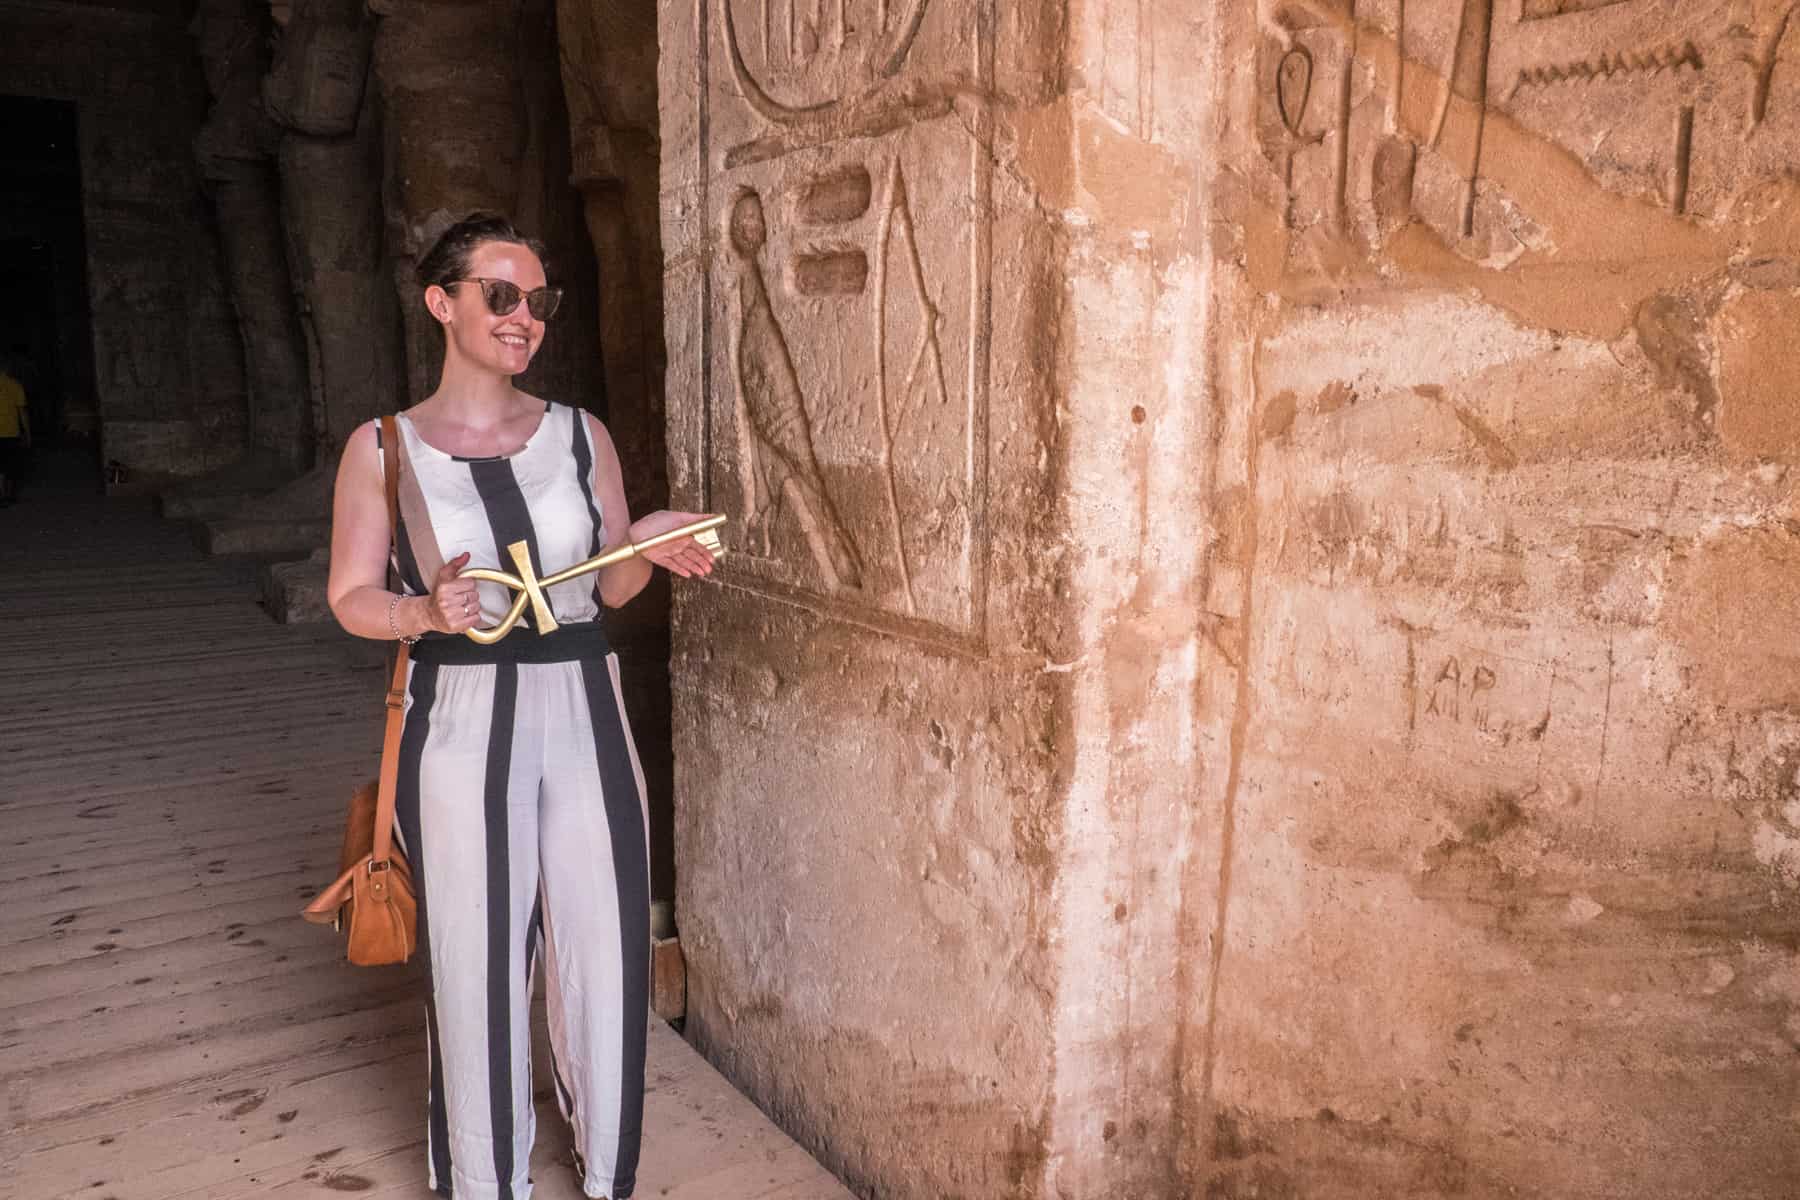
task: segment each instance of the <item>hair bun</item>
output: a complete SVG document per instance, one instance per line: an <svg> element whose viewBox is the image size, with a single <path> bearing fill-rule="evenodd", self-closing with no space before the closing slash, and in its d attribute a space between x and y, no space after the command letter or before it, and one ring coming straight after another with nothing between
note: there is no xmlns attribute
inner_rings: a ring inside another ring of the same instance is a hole
<svg viewBox="0 0 1800 1200"><path fill-rule="evenodd" d="M444 210L435 210L419 224L421 241L430 236L429 249L416 260L415 277L422 287L443 286L465 277L474 251L483 244L496 241L523 246L536 255L548 268L544 246L539 241L520 232L506 216L488 211L474 211L454 220Z"/></svg>

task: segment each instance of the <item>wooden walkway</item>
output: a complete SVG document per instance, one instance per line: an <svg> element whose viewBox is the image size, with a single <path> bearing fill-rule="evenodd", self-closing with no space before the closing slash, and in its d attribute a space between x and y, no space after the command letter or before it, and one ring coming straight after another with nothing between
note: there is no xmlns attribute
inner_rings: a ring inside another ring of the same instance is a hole
<svg viewBox="0 0 1800 1200"><path fill-rule="evenodd" d="M337 936L298 919L301 902L332 874L344 797L372 769L379 742L379 655L332 631L278 627L253 606L250 570L201 558L181 527L153 519L147 504L40 488L17 507L0 510L0 1098L0 1194L20 1200L150 1200L282 1196L424 1197L422 1004L414 968L358 969L342 963ZM653 1020L640 1198L847 1199L849 1194L664 1025ZM532 1162L538 1200L578 1198L565 1127L540 1081L538 1146Z"/></svg>

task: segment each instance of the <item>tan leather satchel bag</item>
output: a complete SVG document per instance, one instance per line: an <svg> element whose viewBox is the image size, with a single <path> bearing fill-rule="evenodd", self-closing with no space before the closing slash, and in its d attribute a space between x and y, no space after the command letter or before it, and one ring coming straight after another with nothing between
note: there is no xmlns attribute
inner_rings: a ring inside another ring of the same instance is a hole
<svg viewBox="0 0 1800 1200"><path fill-rule="evenodd" d="M410 650L408 643L400 642L387 695L386 727L378 778L353 792L340 859L340 876L301 912L306 920L347 931L347 957L352 964L370 966L406 962L417 945L417 922L414 883L407 859L392 847L396 785ZM384 476L391 531L398 536L398 429L393 415L382 417Z"/></svg>

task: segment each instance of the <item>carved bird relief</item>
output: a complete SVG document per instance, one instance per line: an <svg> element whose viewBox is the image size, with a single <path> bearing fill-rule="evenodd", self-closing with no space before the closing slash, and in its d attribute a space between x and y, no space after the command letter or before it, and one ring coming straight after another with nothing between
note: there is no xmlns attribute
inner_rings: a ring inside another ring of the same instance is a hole
<svg viewBox="0 0 1800 1200"><path fill-rule="evenodd" d="M730 243L740 259L739 290L742 311L735 365L742 424L750 434L745 440L750 478L748 527L762 538L762 553L768 555L773 528L785 505L791 501L811 551L832 590L861 587L862 565L846 527L825 488L812 443L810 423L786 339L769 301L759 259L767 234L762 204L755 190L741 189L730 213Z"/></svg>

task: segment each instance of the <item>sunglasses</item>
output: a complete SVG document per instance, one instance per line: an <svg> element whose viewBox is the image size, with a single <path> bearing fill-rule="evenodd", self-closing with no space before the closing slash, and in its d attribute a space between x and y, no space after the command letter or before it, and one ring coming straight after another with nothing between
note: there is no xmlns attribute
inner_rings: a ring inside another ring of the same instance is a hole
<svg viewBox="0 0 1800 1200"><path fill-rule="evenodd" d="M471 277L454 281L450 286L462 282L475 282L481 285L484 301L495 316L506 316L515 311L521 299L525 301L531 317L539 321L546 321L556 312L562 297L562 288L546 286L526 291L509 281L482 277Z"/></svg>

